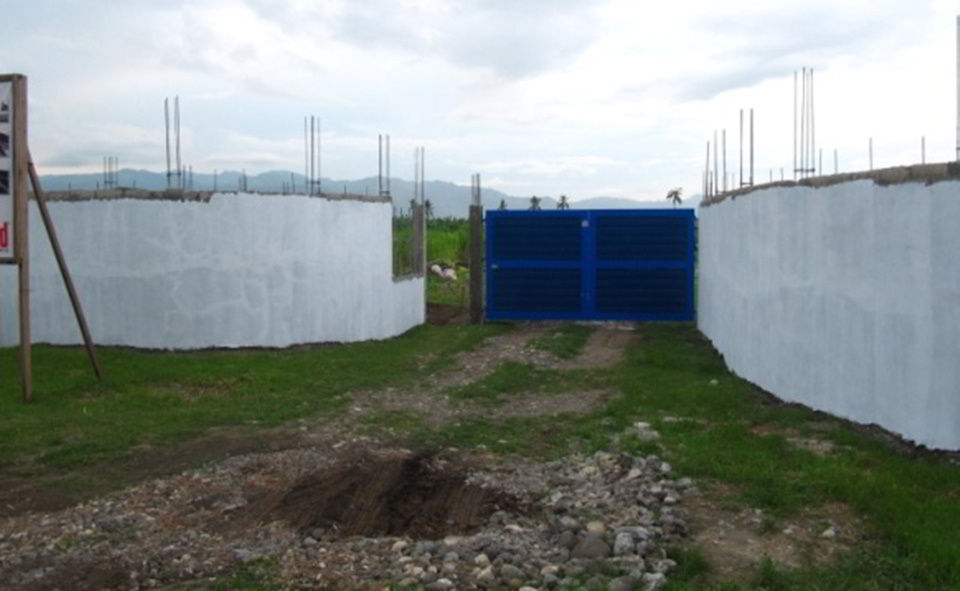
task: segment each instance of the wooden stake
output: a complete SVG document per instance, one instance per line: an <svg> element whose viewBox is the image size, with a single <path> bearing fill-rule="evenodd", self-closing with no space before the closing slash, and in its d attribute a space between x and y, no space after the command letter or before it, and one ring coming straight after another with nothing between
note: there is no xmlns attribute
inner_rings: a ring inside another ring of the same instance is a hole
<svg viewBox="0 0 960 591"><path fill-rule="evenodd" d="M83 311L64 257L53 222L48 210L45 196L42 190L37 172L29 152L26 152L28 163L29 178L33 187L36 202L60 271L81 332L89 359L98 380L102 380L103 374L97 359L94 346Z"/></svg>
<svg viewBox="0 0 960 591"><path fill-rule="evenodd" d="M474 178L474 188L472 198L472 203L469 208L469 270L470 274L469 287L469 296L470 318L472 324L479 324L483 322L484 309L484 293L483 284L485 269L483 258L484 246L484 230L483 211L479 173Z"/></svg>
<svg viewBox="0 0 960 591"><path fill-rule="evenodd" d="M14 193L14 255L18 265L18 287L20 350L20 364L23 400L28 403L32 398L32 370L30 310L30 281L28 223L28 203L27 184L29 156L27 150L27 82L25 76L15 75L11 79L12 85L13 116L12 125L14 148L14 165L12 186Z"/></svg>

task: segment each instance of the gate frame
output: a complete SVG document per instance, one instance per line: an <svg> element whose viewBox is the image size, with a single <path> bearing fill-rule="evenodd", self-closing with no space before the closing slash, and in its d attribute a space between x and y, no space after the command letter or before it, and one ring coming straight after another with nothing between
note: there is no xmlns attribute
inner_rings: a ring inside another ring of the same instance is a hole
<svg viewBox="0 0 960 591"><path fill-rule="evenodd" d="M486 210L485 229L485 263L483 267L487 286L485 297L486 318L493 320L573 320L673 321L691 322L696 320L696 217L693 209L637 209L529 210ZM493 304L493 296L496 291L496 282L491 271L502 268L503 261L493 259L493 247L496 237L494 222L497 217L575 217L587 222L581 233L581 249L580 260L575 263L567 261L518 260L509 262L505 268L551 268L555 269L576 268L581 270L581 310L575 313L553 312L522 312L498 311ZM655 261L601 262L596 259L596 217L610 215L617 217L639 216L646 217L677 217L686 218L686 225L688 257L682 261ZM618 269L683 269L687 271L686 284L688 288L683 313L597 313L596 308L596 297L590 298L589 294L596 294L596 272L601 269Z"/></svg>

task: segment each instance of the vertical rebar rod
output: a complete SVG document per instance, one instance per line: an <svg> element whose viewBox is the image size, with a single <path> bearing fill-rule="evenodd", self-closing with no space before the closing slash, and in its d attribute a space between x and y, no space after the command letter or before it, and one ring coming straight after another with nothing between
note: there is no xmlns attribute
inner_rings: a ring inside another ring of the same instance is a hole
<svg viewBox="0 0 960 591"><path fill-rule="evenodd" d="M793 74L793 177L795 181L797 178L797 94L798 88L797 73L796 69Z"/></svg>
<svg viewBox="0 0 960 591"><path fill-rule="evenodd" d="M304 119L304 189L304 194L308 194L307 193L309 166L309 155L308 132L308 118L305 114Z"/></svg>
<svg viewBox="0 0 960 591"><path fill-rule="evenodd" d="M869 170L873 170L873 141L872 137L870 138L869 139L868 147L869 155Z"/></svg>
<svg viewBox="0 0 960 591"><path fill-rule="evenodd" d="M839 171L838 166L838 150L834 148L834 174L838 174Z"/></svg>
<svg viewBox="0 0 960 591"><path fill-rule="evenodd" d="M926 159L925 156L925 136L921 136L921 163L924 164Z"/></svg>
<svg viewBox="0 0 960 591"><path fill-rule="evenodd" d="M174 110L175 144L177 179L177 187L182 190L183 186L181 156L181 131L180 120L179 97L175 96Z"/></svg>
<svg viewBox="0 0 960 591"><path fill-rule="evenodd" d="M391 195L390 167L390 134L386 134L385 143L385 157L386 159L385 166L386 180L385 178L386 186L386 192L388 196Z"/></svg>
<svg viewBox="0 0 960 591"><path fill-rule="evenodd" d="M715 191L720 189L719 177L720 173L720 166L718 165L719 159L717 152L721 151L717 149L717 131L715 128L713 131L713 187Z"/></svg>
<svg viewBox="0 0 960 591"><path fill-rule="evenodd" d="M750 127L750 186L754 186L754 110L752 107L750 110L750 119L749 123Z"/></svg>
<svg viewBox="0 0 960 591"><path fill-rule="evenodd" d="M710 185L709 180L711 175L710 170L710 144L709 139L706 144L706 158L704 172L704 194L706 197L710 197Z"/></svg>
<svg viewBox="0 0 960 591"><path fill-rule="evenodd" d="M317 116L317 195L323 195L323 158L322 154L323 150L323 121Z"/></svg>
<svg viewBox="0 0 960 591"><path fill-rule="evenodd" d="M725 193L728 189L727 180L727 164L726 135L726 131L724 128L722 131L722 144L723 156L722 160L723 170L723 190Z"/></svg>
<svg viewBox="0 0 960 591"><path fill-rule="evenodd" d="M167 189L170 189L171 177L171 163L170 140L169 99L165 96L164 101L165 133L166 157L166 169Z"/></svg>
<svg viewBox="0 0 960 591"><path fill-rule="evenodd" d="M957 20L957 61L956 65L957 69L957 128L956 151L956 160L960 161L960 15L958 15Z"/></svg>
<svg viewBox="0 0 960 591"><path fill-rule="evenodd" d="M810 133L811 159L817 154L815 126L815 104L814 81L814 70L812 67L810 70ZM813 164L811 162L811 168L813 168Z"/></svg>
<svg viewBox="0 0 960 591"><path fill-rule="evenodd" d="M744 183L743 168L743 143L744 139L743 128L743 109L741 108L739 113L740 117L739 124L739 187L743 187Z"/></svg>
<svg viewBox="0 0 960 591"><path fill-rule="evenodd" d="M378 195L383 196L383 182L382 178L383 168L383 138L382 134L378 134Z"/></svg>
<svg viewBox="0 0 960 591"><path fill-rule="evenodd" d="M801 74L800 113L799 164L799 178L804 178L806 167L806 155L807 153L806 142L807 118L806 120L807 108L807 76L806 67L803 67Z"/></svg>

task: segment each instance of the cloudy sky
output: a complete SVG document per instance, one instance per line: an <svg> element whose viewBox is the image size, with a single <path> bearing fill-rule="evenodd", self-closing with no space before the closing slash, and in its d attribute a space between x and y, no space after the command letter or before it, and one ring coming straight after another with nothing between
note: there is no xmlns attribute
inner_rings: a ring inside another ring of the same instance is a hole
<svg viewBox="0 0 960 591"><path fill-rule="evenodd" d="M919 162L921 135L926 137L928 161L953 159L956 134L956 30L957 0L676 1L602 0L177 0L9 0L0 19L0 71L28 74L30 87L30 144L42 173L100 171L103 155L117 156L122 167L164 169L163 97L181 96L184 162L201 171L245 168L250 173L276 169L303 170L303 115L316 114L324 120L324 177L350 179L377 174L377 133L391 133L394 176L412 178L414 145L426 146L427 177L465 184L478 171L486 185L517 195L613 196L657 200L676 185L689 194L699 192L706 145L715 130L727 129L728 170L736 170L739 108L755 108L757 179L792 168L793 72L803 66L815 68L817 144L824 149L824 169L832 171L835 148L841 171L868 168L868 139L873 136L875 167Z"/></svg>

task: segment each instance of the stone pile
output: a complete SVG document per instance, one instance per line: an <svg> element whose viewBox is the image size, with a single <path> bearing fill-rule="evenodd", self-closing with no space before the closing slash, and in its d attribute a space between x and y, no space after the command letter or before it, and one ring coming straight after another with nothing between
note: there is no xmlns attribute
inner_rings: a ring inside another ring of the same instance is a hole
<svg viewBox="0 0 960 591"><path fill-rule="evenodd" d="M382 544L390 564L385 579L406 587L421 587L429 590L510 588L526 590L583 586L624 591L637 589L652 590L662 587L675 563L667 557L665 548L686 535L685 523L676 506L681 496L693 486L689 479L672 479L671 466L655 456L642 457L600 452L589 456L573 456L545 464L524 463L509 470L474 473L470 482L515 494L528 510L494 512L483 529L470 535L450 536L435 541L393 537ZM325 532L317 531L318 544L324 544Z"/></svg>

